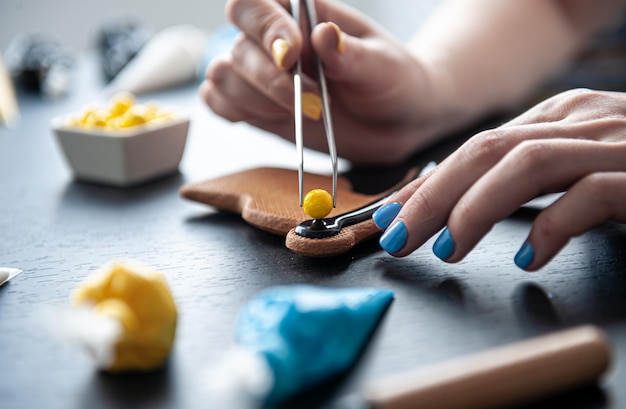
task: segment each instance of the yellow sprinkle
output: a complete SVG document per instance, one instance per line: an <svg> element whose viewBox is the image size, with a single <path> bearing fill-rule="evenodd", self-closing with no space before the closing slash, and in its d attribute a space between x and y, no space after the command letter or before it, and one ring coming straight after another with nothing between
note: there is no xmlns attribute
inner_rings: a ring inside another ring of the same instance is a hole
<svg viewBox="0 0 626 409"><path fill-rule="evenodd" d="M163 110L157 103L151 102L144 105L145 110L144 112L144 116L147 122L157 119L163 118L169 115L167 111Z"/></svg>
<svg viewBox="0 0 626 409"><path fill-rule="evenodd" d="M280 68L284 70L284 59L286 55L289 50L289 43L285 40L281 38L277 38L272 44L272 56L276 65Z"/></svg>
<svg viewBox="0 0 626 409"><path fill-rule="evenodd" d="M302 112L308 117L314 120L319 120L321 117L321 111L322 105L321 98L317 94L310 92L302 92Z"/></svg>
<svg viewBox="0 0 626 409"><path fill-rule="evenodd" d="M314 219L323 219L333 210L333 198L328 192L322 189L313 189L305 195L302 206L305 213L310 217Z"/></svg>
<svg viewBox="0 0 626 409"><path fill-rule="evenodd" d="M133 94L126 92L120 92L111 97L110 102L110 108L109 108L111 116L120 116L124 114L130 108L135 104L135 98Z"/></svg>
<svg viewBox="0 0 626 409"><path fill-rule="evenodd" d="M125 128L129 127L143 124L147 122L146 117L146 110L141 106L133 106L122 116L117 124L117 126L121 128Z"/></svg>
<svg viewBox="0 0 626 409"><path fill-rule="evenodd" d="M65 126L72 127L79 127L83 125L83 116L79 115L71 115L67 117L66 116L65 122L64 120Z"/></svg>
<svg viewBox="0 0 626 409"><path fill-rule="evenodd" d="M114 95L110 100L108 106L104 107L91 104L87 106L78 114L70 115L65 121L67 126L90 127L102 127L110 130L123 129L139 125L158 120L160 122L172 119L173 113L163 109L155 102L149 102L145 104L141 104L137 103L133 94L128 92L121 92Z"/></svg>
<svg viewBox="0 0 626 409"><path fill-rule="evenodd" d="M88 111L85 114L82 121L84 125L91 126L98 126L103 127L107 126L107 123L110 118L110 114L107 110L97 109L96 110Z"/></svg>

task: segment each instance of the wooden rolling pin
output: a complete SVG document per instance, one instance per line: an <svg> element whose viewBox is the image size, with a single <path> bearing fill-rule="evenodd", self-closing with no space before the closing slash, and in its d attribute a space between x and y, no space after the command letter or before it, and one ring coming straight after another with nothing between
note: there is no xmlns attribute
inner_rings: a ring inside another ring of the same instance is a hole
<svg viewBox="0 0 626 409"><path fill-rule="evenodd" d="M592 326L582 326L496 348L390 378L372 385L363 392L368 407L379 409L435 408L440 409L452 409L456 408L471 409L500 408L507 405L520 404L595 382L602 376L609 367L611 356L607 338L601 330Z"/></svg>

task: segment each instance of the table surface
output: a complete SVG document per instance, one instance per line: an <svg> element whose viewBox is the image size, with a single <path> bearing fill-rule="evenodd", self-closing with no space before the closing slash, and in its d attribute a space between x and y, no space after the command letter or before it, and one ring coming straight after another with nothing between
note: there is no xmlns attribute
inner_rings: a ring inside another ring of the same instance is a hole
<svg viewBox="0 0 626 409"><path fill-rule="evenodd" d="M244 302L262 289L282 284L305 283L336 287L363 286L392 289L396 297L354 368L338 380L295 399L288 407L318 407L326 405L376 379L577 324L593 323L607 331L614 349L614 365L599 386L579 390L536 403L531 407L626 408L626 254L626 228L609 223L576 238L546 267L537 273L525 273L514 266L512 257L527 235L536 210L524 208L497 225L466 260L456 264L444 264L433 255L430 242L407 258L394 258L381 251L375 239L362 244L346 254L330 259L308 259L289 251L282 238L253 228L237 216L179 198L179 186L258 166L296 167L293 145L243 124L232 124L212 114L199 99L195 84L149 95L151 99L187 109L193 121L179 174L132 188L114 188L74 180L50 131L50 120L101 98L102 83L97 63L86 60L76 75L79 80L66 98L50 101L35 95L20 95L21 120L14 129L0 129L0 266L17 267L25 272L0 289L0 406L4 408L185 408L203 400L211 407L201 383L207 370L233 345L233 321ZM117 259L135 259L165 274L179 308L180 318L173 354L163 370L147 374L108 375L97 370L87 355L52 338L41 323L41 310L67 305L69 292L94 270ZM364 180L390 180L393 169L353 171L358 189L375 189ZM327 156L310 153L306 160L309 171L328 173ZM420 160L441 159L441 148L423 154Z"/></svg>

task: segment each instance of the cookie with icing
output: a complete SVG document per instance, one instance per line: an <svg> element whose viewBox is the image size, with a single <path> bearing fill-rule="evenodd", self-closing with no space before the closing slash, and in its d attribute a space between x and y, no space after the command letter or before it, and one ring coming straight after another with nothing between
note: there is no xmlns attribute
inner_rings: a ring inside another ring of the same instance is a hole
<svg viewBox="0 0 626 409"><path fill-rule="evenodd" d="M184 198L209 205L221 210L239 213L246 222L262 230L286 237L286 246L296 253L312 257L328 257L344 253L359 243L376 235L381 232L370 219L342 228L339 234L327 238L315 239L299 236L294 230L296 226L309 218L299 205L298 178L297 171L289 169L266 167L259 167L204 181L186 184L180 190L180 195ZM337 182L337 205L327 217L331 218L355 210L387 195L395 189L391 189L375 194L365 194L354 191L353 186L347 178L340 176ZM332 188L332 176L304 173L304 191L320 188L328 190Z"/></svg>

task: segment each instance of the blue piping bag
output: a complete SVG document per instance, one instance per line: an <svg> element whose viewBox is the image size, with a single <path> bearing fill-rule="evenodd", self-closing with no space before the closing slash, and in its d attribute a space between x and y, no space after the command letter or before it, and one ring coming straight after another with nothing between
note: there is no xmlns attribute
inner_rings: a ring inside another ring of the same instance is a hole
<svg viewBox="0 0 626 409"><path fill-rule="evenodd" d="M229 356L230 366L221 372L221 381L229 384L230 394L242 401L242 396L247 396L245 404L234 405L241 407L272 407L347 370L355 361L393 298L393 291L368 288L330 288L307 285L292 285L271 288L263 291L249 301L241 310L236 326L237 351Z"/></svg>

